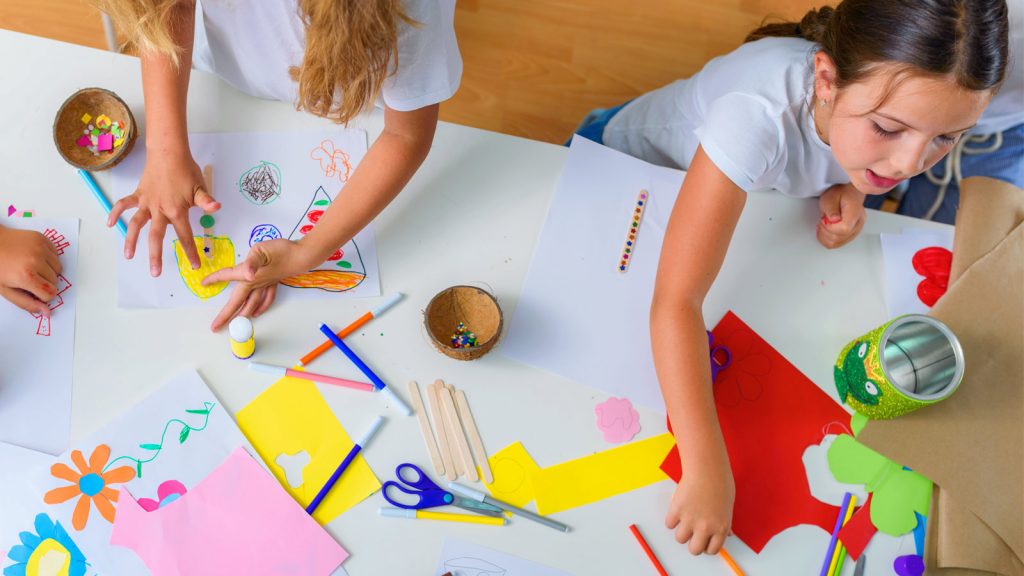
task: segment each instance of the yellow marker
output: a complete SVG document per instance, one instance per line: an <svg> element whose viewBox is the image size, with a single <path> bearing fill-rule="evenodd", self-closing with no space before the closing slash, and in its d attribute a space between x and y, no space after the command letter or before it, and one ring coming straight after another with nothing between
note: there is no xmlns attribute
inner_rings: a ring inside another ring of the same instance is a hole
<svg viewBox="0 0 1024 576"><path fill-rule="evenodd" d="M243 316L238 316L231 321L229 325L229 330L231 342L231 349L234 355L240 359L249 359L254 353L255 348L254 331L251 320Z"/></svg>
<svg viewBox="0 0 1024 576"><path fill-rule="evenodd" d="M387 507L380 507L379 512L380 516L390 517L458 522L500 526L506 524L506 519L503 517L495 517L464 514L456 514Z"/></svg>
<svg viewBox="0 0 1024 576"><path fill-rule="evenodd" d="M845 549L843 545L837 542L830 564L827 574L831 576L835 573L840 556L845 554ZM853 514L857 499L856 495L852 495L841 526L845 526L848 522Z"/></svg>

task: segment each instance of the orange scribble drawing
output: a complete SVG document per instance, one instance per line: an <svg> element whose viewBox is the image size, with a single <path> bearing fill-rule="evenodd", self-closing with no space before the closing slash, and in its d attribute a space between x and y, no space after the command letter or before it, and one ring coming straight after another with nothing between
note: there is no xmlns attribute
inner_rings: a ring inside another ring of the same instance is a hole
<svg viewBox="0 0 1024 576"><path fill-rule="evenodd" d="M300 274L280 280L282 284L297 288L315 288L332 292L341 292L349 290L357 286L365 279L365 275L360 273L344 271L319 269Z"/></svg>
<svg viewBox="0 0 1024 576"><path fill-rule="evenodd" d="M321 142L319 146L313 149L310 154L311 158L319 161L321 169L328 178L338 177L340 184L345 184L350 176L352 168L350 161L350 156L347 152L335 147L334 142L328 139Z"/></svg>

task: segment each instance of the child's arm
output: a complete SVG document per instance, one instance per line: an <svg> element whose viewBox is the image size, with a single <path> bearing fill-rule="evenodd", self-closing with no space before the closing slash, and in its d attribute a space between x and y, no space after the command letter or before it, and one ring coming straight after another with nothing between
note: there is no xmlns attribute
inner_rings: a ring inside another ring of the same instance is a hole
<svg viewBox="0 0 1024 576"><path fill-rule="evenodd" d="M198 206L208 213L221 208L206 191L201 170L192 158L187 137L186 105L194 36L194 22L196 6L194 0L177 0L168 33L180 49L177 67L168 55L145 49L141 56L142 79L146 112L146 141L147 161L136 192L115 203L108 219L108 227L115 225L122 212L131 208L138 208L129 222L124 248L126 259L134 257L141 228L151 219L148 236L151 276L159 276L162 269L163 240L168 225L172 226L192 267L197 270L201 265L188 216L189 207Z"/></svg>
<svg viewBox="0 0 1024 576"><path fill-rule="evenodd" d="M858 190L851 184L835 184L827 189L819 198L819 207L823 215L816 228L817 238L822 245L830 249L838 248L852 240L858 235L865 222L865 214L864 203L866 195Z"/></svg>
<svg viewBox="0 0 1024 576"><path fill-rule="evenodd" d="M717 553L729 532L734 499L733 479L715 408L710 372L709 349L702 312L703 301L719 271L746 200L746 193L727 178L698 146L670 217L660 258L651 310L651 337L656 370L685 471L672 499L666 519L666 526L676 531L676 539L681 543L689 542L690 553Z"/></svg>
<svg viewBox="0 0 1024 576"><path fill-rule="evenodd" d="M18 230L0 226L0 262L4 262L0 269L0 295L17 306L29 312L49 316L50 312L47 302L56 296L57 275L62 271L56 248L46 237L36 231Z"/></svg>
<svg viewBox="0 0 1024 576"><path fill-rule="evenodd" d="M252 247L245 261L236 267L218 271L204 279L204 284L225 281L238 281L229 301L213 321L212 330L218 330L237 315L257 316L266 310L273 301L277 284L281 279L306 271L322 262L363 228L385 208L405 186L425 159L430 149L437 123L439 104L402 113L385 107L384 130L370 148L340 193L312 231L297 242L283 239L261 242Z"/></svg>

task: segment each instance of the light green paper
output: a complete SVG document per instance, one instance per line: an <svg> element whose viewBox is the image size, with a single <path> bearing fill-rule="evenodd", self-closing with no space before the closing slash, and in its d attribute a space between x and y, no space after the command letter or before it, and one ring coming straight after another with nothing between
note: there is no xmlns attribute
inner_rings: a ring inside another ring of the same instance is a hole
<svg viewBox="0 0 1024 576"><path fill-rule="evenodd" d="M837 437L828 450L827 458L831 472L838 482L864 485L866 491L872 494L870 508L870 517L873 525L881 532L896 536L912 531L917 524L915 512L925 515L929 512L932 487L931 481L917 473L903 468L890 460L859 443L851 436L843 434Z"/></svg>
<svg viewBox="0 0 1024 576"><path fill-rule="evenodd" d="M868 417L858 412L854 412L851 418L851 427L854 437L857 437L863 429L867 423L869 419Z"/></svg>

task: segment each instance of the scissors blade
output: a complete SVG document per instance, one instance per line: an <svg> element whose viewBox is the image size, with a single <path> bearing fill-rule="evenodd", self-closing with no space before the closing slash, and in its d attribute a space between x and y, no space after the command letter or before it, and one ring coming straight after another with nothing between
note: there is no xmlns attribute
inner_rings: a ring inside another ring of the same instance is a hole
<svg viewBox="0 0 1024 576"><path fill-rule="evenodd" d="M453 505L462 509L493 517L499 517L503 515L503 510L493 505L468 499L460 496L456 496L452 504Z"/></svg>

